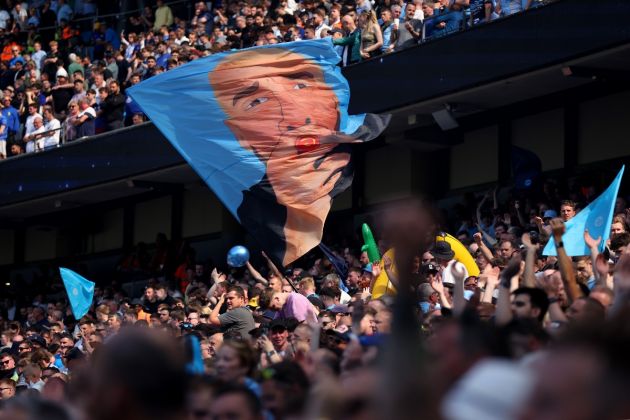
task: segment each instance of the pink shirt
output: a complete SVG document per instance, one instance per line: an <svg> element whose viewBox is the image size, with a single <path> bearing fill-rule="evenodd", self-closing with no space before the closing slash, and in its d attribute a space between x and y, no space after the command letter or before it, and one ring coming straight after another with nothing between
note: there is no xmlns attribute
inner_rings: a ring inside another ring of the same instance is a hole
<svg viewBox="0 0 630 420"><path fill-rule="evenodd" d="M289 295L280 313L281 318L288 318L293 317L301 322L305 322L310 324L317 323L317 315L313 306L306 297L298 293L292 292Z"/></svg>

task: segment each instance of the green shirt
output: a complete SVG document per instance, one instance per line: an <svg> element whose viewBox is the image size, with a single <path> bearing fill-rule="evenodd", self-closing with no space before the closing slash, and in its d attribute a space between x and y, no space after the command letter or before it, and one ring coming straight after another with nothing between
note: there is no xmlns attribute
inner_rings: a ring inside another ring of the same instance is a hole
<svg viewBox="0 0 630 420"><path fill-rule="evenodd" d="M346 62L342 63L345 65L355 63L361 61L361 32L358 28L349 35L343 38L337 39L333 39L333 45L341 45L351 49L347 55ZM346 54L344 50L344 55Z"/></svg>
<svg viewBox="0 0 630 420"><path fill-rule="evenodd" d="M72 62L69 66L68 68L68 72L71 77L76 71L80 71L83 76L84 74L84 69L82 65L76 62Z"/></svg>

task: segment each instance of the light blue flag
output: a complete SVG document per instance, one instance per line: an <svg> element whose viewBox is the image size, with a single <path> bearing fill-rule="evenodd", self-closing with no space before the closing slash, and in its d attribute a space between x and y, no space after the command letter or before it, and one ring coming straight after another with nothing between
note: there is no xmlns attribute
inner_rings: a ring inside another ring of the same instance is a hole
<svg viewBox="0 0 630 420"><path fill-rule="evenodd" d="M600 196L574 217L566 222L566 231L562 238L564 246L568 256L579 256L590 255L590 251L584 240L584 230L588 229L590 236L596 239L601 236L602 239L599 246L599 251L602 252L609 237L614 213L615 204L625 167L624 165L612 183ZM557 256L556 249L553 239L551 238L544 249L543 254L550 256Z"/></svg>
<svg viewBox="0 0 630 420"><path fill-rule="evenodd" d="M370 114L349 115L350 87L337 65L340 60L329 38L264 46L216 54L196 60L144 81L128 90L129 94L228 209L275 261L286 265L303 255L321 242L324 223L331 206L331 199L350 185L352 178L351 143L360 143L377 137L387 126L390 117Z"/></svg>
<svg viewBox="0 0 630 420"><path fill-rule="evenodd" d="M204 365L202 357L200 343L198 338L192 334L188 334L186 338L189 356L189 360L186 366L186 370L188 374L195 375L203 375L205 371Z"/></svg>
<svg viewBox="0 0 630 420"><path fill-rule="evenodd" d="M84 316L88 311L92 303L93 299L95 283L83 277L70 269L60 267L59 269L71 306L74 317L78 320Z"/></svg>

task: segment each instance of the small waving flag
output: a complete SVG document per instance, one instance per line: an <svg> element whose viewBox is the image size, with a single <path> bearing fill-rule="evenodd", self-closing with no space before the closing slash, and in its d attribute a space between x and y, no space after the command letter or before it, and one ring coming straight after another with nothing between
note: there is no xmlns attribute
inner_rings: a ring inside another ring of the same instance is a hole
<svg viewBox="0 0 630 420"><path fill-rule="evenodd" d="M77 320L83 317L88 311L93 301L94 289L95 283L86 279L72 270L61 267L59 269L71 306L74 316Z"/></svg>
<svg viewBox="0 0 630 420"><path fill-rule="evenodd" d="M562 239L566 251L568 256L581 256L590 255L590 251L584 240L584 230L588 229L590 236L594 238L602 237L599 251L602 252L610 235L611 228L614 212L615 204L625 167L624 165L610 186L595 200L571 219L566 222L566 231ZM546 255L557 256L556 249L553 239L547 243L542 255Z"/></svg>

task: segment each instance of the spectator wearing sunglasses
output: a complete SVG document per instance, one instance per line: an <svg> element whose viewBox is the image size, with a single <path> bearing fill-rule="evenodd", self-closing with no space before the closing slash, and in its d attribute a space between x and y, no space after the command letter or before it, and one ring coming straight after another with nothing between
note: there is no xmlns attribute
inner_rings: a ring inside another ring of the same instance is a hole
<svg viewBox="0 0 630 420"><path fill-rule="evenodd" d="M0 362L0 380L9 379L15 382L18 380L18 374L16 370L16 365L15 360L11 354L7 351L1 353Z"/></svg>

